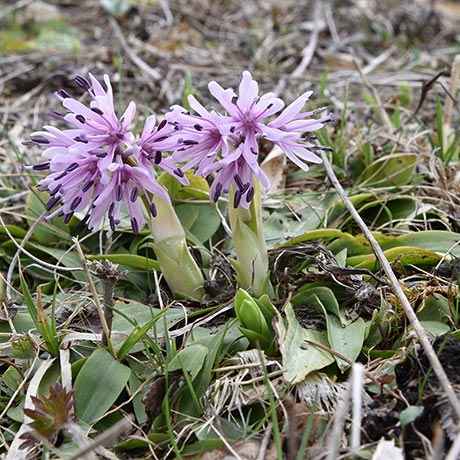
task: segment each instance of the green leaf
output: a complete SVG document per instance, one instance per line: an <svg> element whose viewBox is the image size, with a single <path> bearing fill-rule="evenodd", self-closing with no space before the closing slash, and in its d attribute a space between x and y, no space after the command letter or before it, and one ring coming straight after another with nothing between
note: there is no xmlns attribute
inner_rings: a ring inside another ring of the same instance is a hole
<svg viewBox="0 0 460 460"><path fill-rule="evenodd" d="M208 348L200 344L192 344L179 351L173 358L168 365L168 371L171 371L179 369L189 372L192 380L199 374L206 360L206 358L209 352Z"/></svg>
<svg viewBox="0 0 460 460"><path fill-rule="evenodd" d="M100 260L105 259L116 264L125 265L129 267L147 271L152 270L161 271L160 267L158 263L155 259L148 258L143 256L132 254L106 254L102 255L88 255L87 258L89 260Z"/></svg>
<svg viewBox="0 0 460 460"><path fill-rule="evenodd" d="M62 219L53 219L53 223L48 223L44 221L40 222L33 232L33 239L44 245L48 245L51 243L59 243L63 238L69 238L68 226L63 223ZM49 197L45 192L41 193L31 189L26 197L25 211L30 226L45 212L45 205Z"/></svg>
<svg viewBox="0 0 460 460"><path fill-rule="evenodd" d="M309 341L329 347L326 332L310 329L303 328L297 321L292 304L288 303L285 308L286 320L278 313L276 324L276 328L278 333L278 344L282 356L284 369L284 378L289 382L293 384L303 381L306 376L312 372L325 367L335 361L333 355L313 345L305 342Z"/></svg>
<svg viewBox="0 0 460 460"><path fill-rule="evenodd" d="M131 7L130 3L125 0L100 0L101 6L110 14L115 17L119 19L123 17L127 13Z"/></svg>
<svg viewBox="0 0 460 460"><path fill-rule="evenodd" d="M128 367L120 363L107 351L101 348L95 351L86 361L80 370L74 384L75 390L75 407L78 417L86 423L91 424L104 415L110 408L119 396L130 378L131 371Z"/></svg>
<svg viewBox="0 0 460 460"><path fill-rule="evenodd" d="M387 249L384 253L389 262L397 261L399 263L404 266L413 265L421 267L431 267L437 264L442 258L439 254L431 251L415 247L403 246ZM357 268L366 268L374 271L379 265L378 261L374 255L365 255L361 256L348 257L347 264Z"/></svg>
<svg viewBox="0 0 460 460"><path fill-rule="evenodd" d="M327 315L327 329L329 342L332 349L350 360L354 362L361 352L363 346L365 333L365 324L364 319L360 318L344 327L341 325L336 317L332 315ZM336 356L335 359L341 372L345 372L350 366L350 364L342 359Z"/></svg>
<svg viewBox="0 0 460 460"><path fill-rule="evenodd" d="M387 155L378 159L366 167L356 181L356 186L363 186L386 187L406 185L411 181L417 161L417 155L410 153L398 153Z"/></svg>
<svg viewBox="0 0 460 460"><path fill-rule="evenodd" d="M185 229L193 235L199 243L203 243L211 238L219 228L221 224L221 220L215 206L210 203L197 203L189 202L176 206L175 209L179 218Z"/></svg>
<svg viewBox="0 0 460 460"><path fill-rule="evenodd" d="M323 312L323 308L332 313L338 318L343 326L347 325L347 320L339 309L339 305L333 291L327 287L310 285L306 284L302 288L292 299L293 305L311 306L317 309L318 311Z"/></svg>
<svg viewBox="0 0 460 460"><path fill-rule="evenodd" d="M424 406L409 406L400 412L400 420L402 427L404 427L413 422L422 414L424 410Z"/></svg>

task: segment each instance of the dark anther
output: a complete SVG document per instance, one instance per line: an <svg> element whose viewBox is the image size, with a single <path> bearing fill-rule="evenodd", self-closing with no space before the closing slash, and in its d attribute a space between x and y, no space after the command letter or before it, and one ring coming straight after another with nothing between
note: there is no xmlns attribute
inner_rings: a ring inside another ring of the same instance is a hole
<svg viewBox="0 0 460 460"><path fill-rule="evenodd" d="M80 114L76 115L75 117L79 122L83 124L86 123L86 120L84 116Z"/></svg>
<svg viewBox="0 0 460 460"><path fill-rule="evenodd" d="M157 151L155 152L154 163L158 165L162 160L162 153L161 151Z"/></svg>
<svg viewBox="0 0 460 460"><path fill-rule="evenodd" d="M113 215L115 204L112 202L109 207L108 212L109 217L113 217Z"/></svg>
<svg viewBox="0 0 460 460"><path fill-rule="evenodd" d="M50 167L50 162L43 162L45 163L40 163L33 165L32 169L37 170L48 170Z"/></svg>
<svg viewBox="0 0 460 460"><path fill-rule="evenodd" d="M255 189L254 191L254 187L250 187L246 195L246 201L249 203L252 199L254 195Z"/></svg>
<svg viewBox="0 0 460 460"><path fill-rule="evenodd" d="M163 119L159 124L157 128L157 131L159 131L164 128L167 123L167 120L165 119Z"/></svg>
<svg viewBox="0 0 460 460"><path fill-rule="evenodd" d="M121 201L123 197L123 190L121 185L118 185L116 191L116 199L117 201Z"/></svg>
<svg viewBox="0 0 460 460"><path fill-rule="evenodd" d="M116 227L114 218L112 217L114 216L109 216L109 221L111 230L114 231L115 231Z"/></svg>
<svg viewBox="0 0 460 460"><path fill-rule="evenodd" d="M237 96L233 96L231 102L236 105L238 101L238 97Z"/></svg>
<svg viewBox="0 0 460 460"><path fill-rule="evenodd" d="M72 217L74 213L72 212L67 214L66 214L63 221L65 223L63 224L68 224Z"/></svg>
<svg viewBox="0 0 460 460"><path fill-rule="evenodd" d="M202 131L203 127L201 125L197 124L195 124L194 127L197 131Z"/></svg>
<svg viewBox="0 0 460 460"><path fill-rule="evenodd" d="M32 136L31 139L34 143L39 144L49 144L50 142L50 141L42 136Z"/></svg>
<svg viewBox="0 0 460 460"><path fill-rule="evenodd" d="M91 110L95 113L102 116L104 113L100 108L96 107L91 107Z"/></svg>
<svg viewBox="0 0 460 460"><path fill-rule="evenodd" d="M54 181L58 181L65 177L68 174L67 171L65 171L63 172L57 176L53 178Z"/></svg>
<svg viewBox="0 0 460 460"><path fill-rule="evenodd" d="M150 204L150 211L153 217L156 217L157 215L157 210L155 205L152 201Z"/></svg>
<svg viewBox="0 0 460 460"><path fill-rule="evenodd" d="M59 197L53 196L53 197L49 199L45 207L46 211L50 211L61 199L61 197Z"/></svg>
<svg viewBox="0 0 460 460"><path fill-rule="evenodd" d="M50 191L50 196L54 196L58 193L62 186L62 183L60 183L54 190Z"/></svg>
<svg viewBox="0 0 460 460"><path fill-rule="evenodd" d="M67 98L71 98L71 95L66 91L67 90L62 89L58 90L57 94L61 97L65 99Z"/></svg>
<svg viewBox="0 0 460 460"><path fill-rule="evenodd" d="M235 193L234 197L233 206L236 209L239 205L241 200L242 194L240 190L237 190Z"/></svg>
<svg viewBox="0 0 460 460"><path fill-rule="evenodd" d="M84 218L76 224L75 228L76 230L80 230L84 228L90 217L90 214L86 214Z"/></svg>
<svg viewBox="0 0 460 460"><path fill-rule="evenodd" d="M50 110L49 115L52 117L56 119L61 120L64 118L64 117L65 116L60 113L56 111L51 111Z"/></svg>
<svg viewBox="0 0 460 460"><path fill-rule="evenodd" d="M131 224L134 234L138 234L139 232L139 226L136 218L132 218L131 220Z"/></svg>
<svg viewBox="0 0 460 460"><path fill-rule="evenodd" d="M168 139L168 136L163 136L155 140L155 142L160 142L165 140Z"/></svg>
<svg viewBox="0 0 460 460"><path fill-rule="evenodd" d="M75 197L71 204L70 209L72 211L74 211L78 206L81 202L82 201L82 197L80 196L76 196L78 197Z"/></svg>
<svg viewBox="0 0 460 460"><path fill-rule="evenodd" d="M250 150L252 154L257 155L258 155L258 151L255 149L251 147Z"/></svg>
<svg viewBox="0 0 460 460"><path fill-rule="evenodd" d="M238 188L241 190L243 189L243 183L239 174L235 174L234 176L234 180Z"/></svg>
<svg viewBox="0 0 460 460"><path fill-rule="evenodd" d="M90 89L90 85L87 79L80 75L77 75L74 80L77 85L86 91L87 91Z"/></svg>
<svg viewBox="0 0 460 460"><path fill-rule="evenodd" d="M235 132L236 127L235 126L231 126L230 128L230 132L233 133Z"/></svg>
<svg viewBox="0 0 460 460"><path fill-rule="evenodd" d="M139 192L137 186L135 186L132 190L130 197L131 202L133 202L133 203L137 200Z"/></svg>
<svg viewBox="0 0 460 460"><path fill-rule="evenodd" d="M88 191L94 184L94 180L90 180L86 182L82 188L82 190L84 193Z"/></svg>
<svg viewBox="0 0 460 460"><path fill-rule="evenodd" d="M117 131L116 136L117 138L121 140L124 138L124 133L118 132Z"/></svg>
<svg viewBox="0 0 460 460"><path fill-rule="evenodd" d="M84 135L82 134L81 136L77 136L73 139L77 142L79 142L87 144L88 142L88 141Z"/></svg>
<svg viewBox="0 0 460 460"><path fill-rule="evenodd" d="M269 109L273 106L273 103L270 103L267 107L266 109L268 110Z"/></svg>
<svg viewBox="0 0 460 460"><path fill-rule="evenodd" d="M189 139L187 139L183 141L183 144L186 145L194 145L198 144L198 141L193 140Z"/></svg>
<svg viewBox="0 0 460 460"><path fill-rule="evenodd" d="M217 202L218 199L222 191L222 187L223 189L222 183L218 183L216 186L215 190L214 195L212 198L212 201Z"/></svg>
<svg viewBox="0 0 460 460"><path fill-rule="evenodd" d="M179 177L184 177L184 173L180 168L176 168L173 172Z"/></svg>
<svg viewBox="0 0 460 460"><path fill-rule="evenodd" d="M66 172L70 172L73 171L78 168L79 164L75 162L73 163L66 168Z"/></svg>

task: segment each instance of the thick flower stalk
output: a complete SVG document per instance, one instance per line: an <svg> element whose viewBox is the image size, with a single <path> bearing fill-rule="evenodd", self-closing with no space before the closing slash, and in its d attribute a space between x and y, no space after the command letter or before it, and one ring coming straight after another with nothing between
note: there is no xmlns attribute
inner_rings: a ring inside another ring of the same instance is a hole
<svg viewBox="0 0 460 460"><path fill-rule="evenodd" d="M216 110L208 111L193 96L189 96L189 103L195 115L176 105L167 116L167 120L176 130L170 140L176 139L173 158L177 161L186 163L183 169L196 168L195 173L204 176L215 175L210 191L211 200L216 202L222 194L230 192L229 203L230 223L235 252L237 257L235 266L240 286L246 289L251 288L257 296L266 292L268 265L268 258L261 218L260 184L266 192L270 187L269 180L259 164L259 143L262 139L280 147L291 161L304 170L308 169L307 163L320 163L321 159L312 151L318 147L312 142L313 137L306 134L318 130L327 122L333 119L332 113L313 118L326 110L302 111L312 92L305 92L288 106L272 92L259 96L258 84L248 71L244 70L237 94L232 88L225 89L215 82L209 83L209 90L224 109L222 114Z"/></svg>
<svg viewBox="0 0 460 460"><path fill-rule="evenodd" d="M49 171L48 175L38 183L38 190L49 192L50 198L46 205L48 220L55 216L62 216L67 224L75 213L84 213L80 223L91 229L99 228L106 217L113 232L121 222L123 213L127 213L134 233L138 233L147 220L154 234L155 245L162 248L157 255L164 276L172 291L182 296L200 299L203 295L203 276L187 248L184 231L174 211L167 190L157 183L154 166L167 172L184 184L189 184L187 179L171 158L164 158L163 153L171 148L169 137L174 129L164 121L156 127L154 116L147 118L141 138L137 140L130 128L136 113L136 106L132 101L120 118L116 115L109 76L104 76L106 89L90 74L90 81L80 76L76 77L75 82L91 96L89 108L62 90L55 93L69 113L63 114L53 112L54 117L71 124L71 128L62 130L50 125L31 135L31 143L45 148L42 154L46 161L25 168L41 171Z"/></svg>

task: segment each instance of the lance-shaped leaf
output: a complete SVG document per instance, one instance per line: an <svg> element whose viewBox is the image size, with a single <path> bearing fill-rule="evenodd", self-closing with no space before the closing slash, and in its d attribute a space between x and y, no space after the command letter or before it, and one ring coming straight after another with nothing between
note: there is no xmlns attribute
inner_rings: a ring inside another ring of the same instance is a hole
<svg viewBox="0 0 460 460"><path fill-rule="evenodd" d="M307 375L312 372L323 368L334 362L334 357L329 353L313 345L316 342L329 348L326 332L305 328L300 325L296 318L294 309L289 302L285 308L286 319L284 319L279 312L275 323L275 327L278 336L277 341L282 357L284 372L284 378L289 382L294 384L303 381Z"/></svg>

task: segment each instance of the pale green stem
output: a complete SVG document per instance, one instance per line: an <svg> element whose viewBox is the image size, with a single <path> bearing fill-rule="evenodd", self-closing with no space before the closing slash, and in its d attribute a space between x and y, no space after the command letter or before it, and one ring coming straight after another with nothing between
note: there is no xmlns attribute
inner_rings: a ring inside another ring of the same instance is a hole
<svg viewBox="0 0 460 460"><path fill-rule="evenodd" d="M239 285L244 289L251 289L255 295L260 296L267 292L267 286L268 260L268 256L263 228L262 215L262 209L260 195L260 188L256 178L253 184L255 192L249 208L245 209L240 206L234 209L233 204L235 186L231 186L229 197L229 216L234 248L237 258L233 263L236 272Z"/></svg>
<svg viewBox="0 0 460 460"><path fill-rule="evenodd" d="M205 294L204 289L204 278L202 272L191 254L187 246L185 232L172 205L156 196L151 198L155 205L157 210L157 217L149 219L150 228L154 239L154 250L163 275L169 287L175 296L182 298L201 300Z"/></svg>

